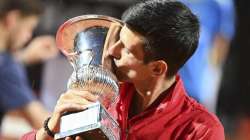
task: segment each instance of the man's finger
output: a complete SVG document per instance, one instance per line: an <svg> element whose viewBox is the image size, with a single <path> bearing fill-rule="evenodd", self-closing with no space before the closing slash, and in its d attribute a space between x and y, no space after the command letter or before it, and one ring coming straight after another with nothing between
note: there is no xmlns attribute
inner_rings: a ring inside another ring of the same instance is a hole
<svg viewBox="0 0 250 140"><path fill-rule="evenodd" d="M85 140L79 136L78 137L77 135L76 140Z"/></svg>
<svg viewBox="0 0 250 140"><path fill-rule="evenodd" d="M69 90L65 95L69 97L67 98L73 98L78 97L83 98L87 100L92 102L96 102L98 97L96 96L92 93L87 91L73 90Z"/></svg>
<svg viewBox="0 0 250 140"><path fill-rule="evenodd" d="M74 140L70 137L66 137L65 140Z"/></svg>
<svg viewBox="0 0 250 140"><path fill-rule="evenodd" d="M78 92L74 92L74 94L80 97L84 98L89 101L94 102L96 102L98 98L98 97L91 93L86 91L76 91Z"/></svg>
<svg viewBox="0 0 250 140"><path fill-rule="evenodd" d="M58 101L57 106L61 106L65 104L76 104L81 106L88 105L92 103L95 103L90 101L89 101L83 98L78 98L77 97L70 99L66 99Z"/></svg>
<svg viewBox="0 0 250 140"><path fill-rule="evenodd" d="M87 108L86 105L81 105L70 103L66 104L64 104L60 106L59 105L56 109L56 113L57 112L61 115L66 112L68 112L81 111Z"/></svg>

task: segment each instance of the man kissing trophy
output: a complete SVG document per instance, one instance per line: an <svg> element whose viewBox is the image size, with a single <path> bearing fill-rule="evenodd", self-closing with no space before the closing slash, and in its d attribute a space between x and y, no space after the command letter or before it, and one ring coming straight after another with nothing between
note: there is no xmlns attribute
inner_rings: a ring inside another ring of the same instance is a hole
<svg viewBox="0 0 250 140"><path fill-rule="evenodd" d="M98 97L98 102L89 105L84 111L78 112L66 112L64 116L62 116L60 124L60 131L55 135L55 139L63 139L66 137L73 137L79 135L85 139L98 140L120 140L120 129L118 124L106 110L110 105L116 101L119 93L119 89L118 82L115 76L112 72L112 60L104 56L108 46L113 43L118 36L117 35L122 24L121 21L111 17L98 15L84 15L73 18L65 22L59 29L56 36L57 46L68 59L72 65L74 70L68 82L68 89L81 90L85 90L89 91Z"/></svg>

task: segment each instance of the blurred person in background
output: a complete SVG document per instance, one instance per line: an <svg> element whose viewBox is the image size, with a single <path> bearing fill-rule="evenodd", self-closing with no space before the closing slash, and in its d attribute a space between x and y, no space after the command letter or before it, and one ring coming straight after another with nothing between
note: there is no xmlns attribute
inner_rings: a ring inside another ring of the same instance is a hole
<svg viewBox="0 0 250 140"><path fill-rule="evenodd" d="M223 73L222 82L219 92L217 111L218 116L220 117L225 128L225 132L229 138L227 140L250 140L250 64L249 60L250 44L250 35L249 37L250 29L250 0L235 0L236 14L236 29L235 36L232 42L231 48L230 48L228 57L225 64Z"/></svg>
<svg viewBox="0 0 250 140"><path fill-rule="evenodd" d="M22 115L33 127L37 128L41 127L44 120L48 115L48 113L36 98L33 94L31 89L28 84L27 78L22 64L28 64L35 63L39 61L43 61L49 59L57 54L57 50L55 46L54 38L50 36L44 36L38 37L34 39L29 43L27 47L21 50L24 46L32 37L32 33L38 22L40 16L43 10L40 1L36 0L0 0L0 68L0 121L7 112L12 111L17 111L22 114Z"/></svg>
<svg viewBox="0 0 250 140"><path fill-rule="evenodd" d="M199 41L199 46L197 50L193 56L188 61L183 67L180 71L181 77L183 78L184 84L187 90L188 94L207 107L211 112L215 112L218 94L218 90L220 83L222 67L228 51L230 44L230 42L234 34L234 4L232 0L180 0L183 2L197 15L200 21L201 25L201 33Z"/></svg>

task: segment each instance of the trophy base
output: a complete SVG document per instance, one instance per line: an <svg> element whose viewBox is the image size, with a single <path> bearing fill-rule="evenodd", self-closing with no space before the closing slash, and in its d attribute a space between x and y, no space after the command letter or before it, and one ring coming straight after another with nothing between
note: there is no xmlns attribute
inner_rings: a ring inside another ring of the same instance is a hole
<svg viewBox="0 0 250 140"><path fill-rule="evenodd" d="M68 137L72 137L73 138L77 136L79 136L85 140L113 140L111 139L107 136L106 135L104 131L100 128L95 128L97 129L94 129L87 131L84 132L84 129L83 132L73 133L75 132L71 133L68 133ZM60 138L54 138L57 140L63 140L66 138L64 137Z"/></svg>
<svg viewBox="0 0 250 140"><path fill-rule="evenodd" d="M60 132L55 134L55 139L58 140L62 140L66 137L72 137L79 136L86 140L119 140L120 138L120 130L117 122L111 117L100 103L94 103L89 106L86 110L80 112L74 113L68 115L62 116L60 126Z"/></svg>

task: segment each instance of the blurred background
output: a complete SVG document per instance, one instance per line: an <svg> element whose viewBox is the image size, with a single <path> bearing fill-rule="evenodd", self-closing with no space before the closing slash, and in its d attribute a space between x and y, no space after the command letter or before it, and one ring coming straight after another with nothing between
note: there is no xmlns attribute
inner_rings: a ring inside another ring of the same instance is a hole
<svg viewBox="0 0 250 140"><path fill-rule="evenodd" d="M248 56L250 56L250 25L250 1L246 0L179 0L186 4L198 17L201 23L201 35L198 49L189 61L183 67L179 72L187 89L188 94L205 106L212 112L216 113L224 126L227 140L250 140L250 65ZM40 19L39 23L34 32L33 38L46 35L51 35L53 39L60 25L69 19L80 15L91 14L107 15L121 19L120 18L125 9L138 0L42 0L45 9ZM72 72L72 68L67 60L61 53L58 53L45 61L30 65L25 66L28 77L29 85L32 89L33 93L48 113L52 111L60 94L66 90L67 81ZM13 109L5 113L1 125L1 140L17 140L25 133L40 126L35 126L31 123L22 115ZM41 112L32 112L38 114Z"/></svg>

